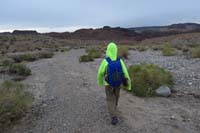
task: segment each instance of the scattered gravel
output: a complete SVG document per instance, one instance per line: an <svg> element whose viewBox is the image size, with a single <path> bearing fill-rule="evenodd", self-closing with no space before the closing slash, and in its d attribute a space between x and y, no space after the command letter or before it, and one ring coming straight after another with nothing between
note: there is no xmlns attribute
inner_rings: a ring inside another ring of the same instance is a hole
<svg viewBox="0 0 200 133"><path fill-rule="evenodd" d="M199 99L190 94L190 91L199 91L199 71L200 61L197 59L193 59L189 60L181 56L169 57L163 57L160 52L147 51L145 52L130 51L129 60L126 60L126 64L130 65L140 63L154 63L166 68L174 73L176 83L175 88L179 91L169 98L163 98L159 97L153 98L140 98L132 95L132 94L122 90L118 108L120 121L118 125L112 126L107 112L104 88L99 88L96 84L96 76L98 67L102 59L97 59L93 62L85 63L79 63L78 60L79 56L85 54L83 49L78 50L72 50L66 53L61 53L57 54L51 59L38 60L27 65L32 69L33 75L27 78L24 82L29 84L30 86L29 90L34 94L36 98L34 106L25 119L15 126L8 132L15 133L47 133L45 132L54 133L75 133L79 132L86 133L111 133L115 132L120 133L131 133L135 132L139 133L160 132L174 132L189 133L187 132L198 133L200 130L200 104ZM189 93L179 93L186 90ZM194 78L198 80L193 80Z"/></svg>

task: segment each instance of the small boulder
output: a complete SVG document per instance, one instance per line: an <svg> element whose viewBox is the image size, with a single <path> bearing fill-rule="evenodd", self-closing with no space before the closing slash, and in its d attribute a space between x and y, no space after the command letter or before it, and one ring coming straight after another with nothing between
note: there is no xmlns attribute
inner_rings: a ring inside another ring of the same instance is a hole
<svg viewBox="0 0 200 133"><path fill-rule="evenodd" d="M156 91L156 95L165 97L169 97L171 95L171 91L169 87L165 86L163 86L159 87Z"/></svg>

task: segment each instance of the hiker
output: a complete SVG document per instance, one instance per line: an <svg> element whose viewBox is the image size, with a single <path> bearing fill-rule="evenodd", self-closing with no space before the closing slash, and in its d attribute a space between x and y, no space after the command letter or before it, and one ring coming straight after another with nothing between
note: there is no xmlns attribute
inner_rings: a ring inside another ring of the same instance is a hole
<svg viewBox="0 0 200 133"><path fill-rule="evenodd" d="M127 87L128 87L128 90L131 90L131 84L129 75L126 67L122 59L121 59L117 57L117 53L118 51L117 46L115 43L111 42L107 47L106 56L105 60L104 58L99 68L97 77L98 81L98 86L105 86L106 97L108 109L109 113L111 117L111 123L112 125L116 125L118 123L117 112L117 108L120 92L120 87L122 84Z"/></svg>

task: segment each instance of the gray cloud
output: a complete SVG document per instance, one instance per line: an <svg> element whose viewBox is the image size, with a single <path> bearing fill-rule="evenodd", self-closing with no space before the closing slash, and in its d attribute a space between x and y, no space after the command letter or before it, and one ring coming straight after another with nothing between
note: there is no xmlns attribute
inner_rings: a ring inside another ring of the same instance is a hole
<svg viewBox="0 0 200 133"><path fill-rule="evenodd" d="M113 0L72 0L5 0L0 2L0 31L9 30L17 28L26 29L26 28L47 29L51 29L56 30L56 27L60 31L61 29L65 30L68 28L74 29L82 27L101 27L105 25L127 27L141 26L154 25L163 25L172 23L185 22L200 22L200 7L199 9L200 1L198 0L170 0L166 1L162 0L150 0L152 1L143 0L137 1L139 0L117 0L119 1Z"/></svg>

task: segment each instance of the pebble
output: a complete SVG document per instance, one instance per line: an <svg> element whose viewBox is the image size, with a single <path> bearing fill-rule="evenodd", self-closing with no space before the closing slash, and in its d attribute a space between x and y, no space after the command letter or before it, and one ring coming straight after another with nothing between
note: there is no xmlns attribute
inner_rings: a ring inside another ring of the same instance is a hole
<svg viewBox="0 0 200 133"><path fill-rule="evenodd" d="M192 82L189 82L188 85L192 85Z"/></svg>
<svg viewBox="0 0 200 133"><path fill-rule="evenodd" d="M183 122L190 122L192 120L190 119L183 119Z"/></svg>
<svg viewBox="0 0 200 133"><path fill-rule="evenodd" d="M56 97L52 96L51 95L50 100L55 100L55 98Z"/></svg>

